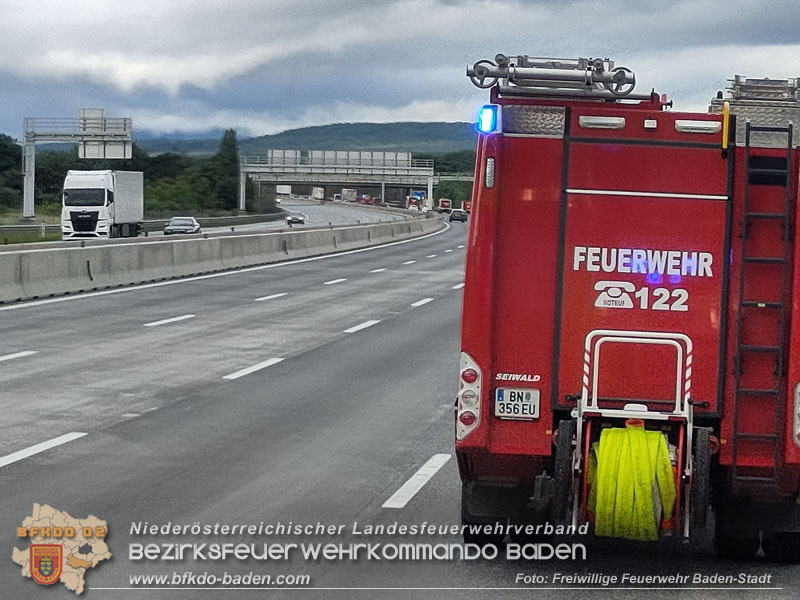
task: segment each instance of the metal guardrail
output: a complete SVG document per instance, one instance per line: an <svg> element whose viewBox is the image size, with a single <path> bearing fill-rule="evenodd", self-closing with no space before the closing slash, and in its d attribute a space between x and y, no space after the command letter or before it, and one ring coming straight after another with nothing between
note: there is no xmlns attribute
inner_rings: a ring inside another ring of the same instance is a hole
<svg viewBox="0 0 800 600"><path fill-rule="evenodd" d="M230 224L245 224L278 220L284 217L284 213L272 213L273 214L211 217L196 217L201 225L205 227L222 226ZM42 223L32 223L28 224L0 225L0 235L3 231L12 232L41 231L42 227ZM143 221L145 228L152 227L160 227L166 224L170 219L167 218L163 219L153 219ZM45 231L61 231L61 227L60 223L45 223Z"/></svg>

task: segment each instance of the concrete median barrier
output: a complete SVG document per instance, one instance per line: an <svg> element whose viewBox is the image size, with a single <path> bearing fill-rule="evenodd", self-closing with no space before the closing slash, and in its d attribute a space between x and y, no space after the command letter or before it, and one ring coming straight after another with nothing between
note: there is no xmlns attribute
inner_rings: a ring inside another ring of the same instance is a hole
<svg viewBox="0 0 800 600"><path fill-rule="evenodd" d="M222 237L175 239L137 243L94 245L82 247L27 249L0 253L0 302L8 302L189 276L264 264L349 250L420 236L441 229L445 224L439 219L416 219L412 221L393 222L329 229L234 235Z"/></svg>

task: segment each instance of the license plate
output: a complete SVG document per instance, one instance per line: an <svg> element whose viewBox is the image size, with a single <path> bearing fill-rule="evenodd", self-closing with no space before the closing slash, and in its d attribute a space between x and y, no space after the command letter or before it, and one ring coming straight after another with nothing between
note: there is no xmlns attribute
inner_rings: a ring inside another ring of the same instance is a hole
<svg viewBox="0 0 800 600"><path fill-rule="evenodd" d="M499 418L510 419L535 419L539 417L539 405L540 391L536 389L522 388L497 388L495 395L495 416Z"/></svg>

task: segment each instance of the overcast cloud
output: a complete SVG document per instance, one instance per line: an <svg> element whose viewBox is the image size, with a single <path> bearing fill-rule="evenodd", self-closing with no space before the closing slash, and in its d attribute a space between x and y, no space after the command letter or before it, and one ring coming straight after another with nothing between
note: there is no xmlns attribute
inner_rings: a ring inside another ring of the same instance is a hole
<svg viewBox="0 0 800 600"><path fill-rule="evenodd" d="M677 0L669 3L662 0L394 0L135 0L0 0L0 131L20 138L23 117L74 117L80 107L105 107L109 116L132 116L135 130L199 132L233 126L243 135L259 135L291 128L337 122L468 121L487 94L473 87L464 75L466 65L497 54L567 57L606 56L636 71L640 93L654 88L675 100L676 109L705 110L709 99L734 73L781 78L800 76L800 3L796 0Z"/></svg>

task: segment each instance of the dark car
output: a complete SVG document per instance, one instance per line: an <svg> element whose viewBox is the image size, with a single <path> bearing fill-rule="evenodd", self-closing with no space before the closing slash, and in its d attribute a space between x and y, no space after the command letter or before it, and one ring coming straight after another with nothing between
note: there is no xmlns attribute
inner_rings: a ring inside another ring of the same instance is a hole
<svg viewBox="0 0 800 600"><path fill-rule="evenodd" d="M288 224L305 224L305 216L300 213L293 213L295 212L287 214L286 220Z"/></svg>
<svg viewBox="0 0 800 600"><path fill-rule="evenodd" d="M201 233L200 223L193 217L172 217L163 230L165 235L176 234L184 234Z"/></svg>
<svg viewBox="0 0 800 600"><path fill-rule="evenodd" d="M450 214L449 221L451 222L455 221L468 222L468 215L465 210L459 209L453 209Z"/></svg>

